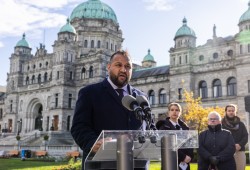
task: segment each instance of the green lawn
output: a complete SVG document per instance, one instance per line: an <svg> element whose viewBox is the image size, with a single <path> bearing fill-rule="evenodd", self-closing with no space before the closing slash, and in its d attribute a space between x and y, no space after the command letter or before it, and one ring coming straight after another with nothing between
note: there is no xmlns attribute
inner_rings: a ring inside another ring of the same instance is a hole
<svg viewBox="0 0 250 170"><path fill-rule="evenodd" d="M0 162L0 170L51 170L55 167L60 167L58 166L67 164L67 162L47 162L35 161L31 161L27 160L23 161L19 158L3 159L1 157Z"/></svg>

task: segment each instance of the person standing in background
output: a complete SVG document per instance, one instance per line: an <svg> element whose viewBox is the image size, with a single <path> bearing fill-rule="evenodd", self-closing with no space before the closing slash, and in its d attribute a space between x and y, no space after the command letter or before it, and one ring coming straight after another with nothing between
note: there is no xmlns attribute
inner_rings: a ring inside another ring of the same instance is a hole
<svg viewBox="0 0 250 170"><path fill-rule="evenodd" d="M189 128L185 122L180 119L180 116L182 112L182 110L181 106L177 103L170 103L168 106L168 118L167 116L166 120L159 120L156 124L156 128L159 130L189 130ZM193 149L178 149L178 162L179 170L190 170L190 166L189 164L191 161L193 157Z"/></svg>
<svg viewBox="0 0 250 170"><path fill-rule="evenodd" d="M230 104L225 107L225 115L223 119L222 120L222 128L229 130L231 132L235 142L235 147L236 151L234 155L235 160L236 164L237 170L245 170L246 163L245 146L247 144L248 140L248 133L246 128L244 124L236 114L237 112L237 105L231 104Z"/></svg>
<svg viewBox="0 0 250 170"><path fill-rule="evenodd" d="M215 111L213 111L208 114L208 129L203 131L199 134L199 142L198 155L199 153L198 162L198 170L236 170L236 166L234 158L235 149L235 145L233 137L230 132L230 131L223 129L222 128L221 121L221 117L219 113Z"/></svg>

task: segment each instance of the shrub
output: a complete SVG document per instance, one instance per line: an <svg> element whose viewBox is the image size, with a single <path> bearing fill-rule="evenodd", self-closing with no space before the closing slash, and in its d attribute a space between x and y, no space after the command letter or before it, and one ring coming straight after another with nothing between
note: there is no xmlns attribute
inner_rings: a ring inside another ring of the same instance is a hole
<svg viewBox="0 0 250 170"><path fill-rule="evenodd" d="M18 135L16 137L17 142L18 141L22 138Z"/></svg>
<svg viewBox="0 0 250 170"><path fill-rule="evenodd" d="M47 135L46 136L45 134L44 139L46 142L49 138L49 136Z"/></svg>

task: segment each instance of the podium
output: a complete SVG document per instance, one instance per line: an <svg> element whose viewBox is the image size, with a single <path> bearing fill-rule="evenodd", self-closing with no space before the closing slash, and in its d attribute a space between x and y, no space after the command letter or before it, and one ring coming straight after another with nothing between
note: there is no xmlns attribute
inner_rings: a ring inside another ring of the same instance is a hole
<svg viewBox="0 0 250 170"><path fill-rule="evenodd" d="M177 161L178 163L177 150L180 148L198 148L198 132L194 130L148 130L144 131L132 130L126 131L102 131L88 155L84 162L84 169L89 170L105 169L106 170L134 170L132 169L141 170L146 169L149 165L149 160L161 161L162 170L178 170ZM102 143L98 150L94 149L94 146L100 141Z"/></svg>

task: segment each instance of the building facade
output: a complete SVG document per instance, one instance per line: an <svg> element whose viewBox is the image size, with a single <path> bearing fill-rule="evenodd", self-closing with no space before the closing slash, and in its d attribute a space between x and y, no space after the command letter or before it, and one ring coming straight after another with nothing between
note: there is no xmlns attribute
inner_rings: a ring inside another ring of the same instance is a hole
<svg viewBox="0 0 250 170"><path fill-rule="evenodd" d="M31 49L24 33L21 40L17 42L13 52L10 57L10 69L8 75L6 93L0 93L0 126L1 132L14 132L26 133L37 129L45 131L53 130L58 131L69 131L70 129L76 100L78 96L79 89L93 83L102 81L107 75L106 66L110 58L111 54L121 48L123 40L122 31L117 20L116 15L112 8L99 0L89 0L77 6L72 12L70 17L65 25L59 30L57 39L54 41L52 53L49 54L42 43L36 50L35 55L31 54ZM187 24L186 18L183 19L183 25L179 28L174 36L174 47L169 48L170 65L162 66L158 66L149 49L147 55L143 58L142 65L135 65L131 82L131 84L148 94L153 113L156 119L161 115L167 112L167 103L177 101L182 102L182 91L185 89L193 91L195 96L201 96L204 105L209 106L224 106L230 103L238 104L240 114L250 110L250 42L246 41L250 27L250 8L239 18L239 32L232 36L224 37L217 37L216 32L216 27L213 28L213 37L208 40L206 44L200 46L196 46L196 36L194 31Z"/></svg>

